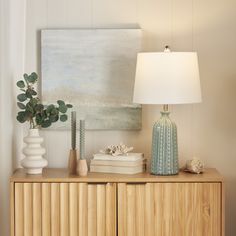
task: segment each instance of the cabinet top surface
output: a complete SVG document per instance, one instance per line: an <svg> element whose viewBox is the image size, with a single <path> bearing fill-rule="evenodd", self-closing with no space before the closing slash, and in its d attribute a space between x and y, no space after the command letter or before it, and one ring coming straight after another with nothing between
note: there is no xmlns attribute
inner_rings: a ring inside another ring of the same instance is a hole
<svg viewBox="0 0 236 236"><path fill-rule="evenodd" d="M204 170L206 171L202 174L194 174L188 173L181 171L178 175L168 176L160 176L152 175L148 173L143 173L131 175L123 174L118 174L96 173L90 173L90 171L86 177L80 177L76 175L69 175L68 170L66 169L51 168L47 168L43 170L43 174L39 175L30 175L26 174L24 169L17 169L11 177L10 180L12 182L82 182L95 183L120 182L129 183L162 182L222 182L223 178L216 169L210 168Z"/></svg>

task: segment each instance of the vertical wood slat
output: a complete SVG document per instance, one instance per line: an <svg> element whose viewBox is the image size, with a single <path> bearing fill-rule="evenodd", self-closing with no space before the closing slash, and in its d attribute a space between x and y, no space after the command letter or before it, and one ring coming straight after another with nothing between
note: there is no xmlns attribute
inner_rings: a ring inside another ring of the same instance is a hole
<svg viewBox="0 0 236 236"><path fill-rule="evenodd" d="M15 196L16 198L15 193L15 184L16 183L12 182L10 184L10 215L11 213L10 218L11 216L10 221L11 221L10 224L11 224L10 227L10 235L13 236L15 235Z"/></svg>
<svg viewBox="0 0 236 236"><path fill-rule="evenodd" d="M51 184L49 183L42 183L42 236L51 236Z"/></svg>
<svg viewBox="0 0 236 236"><path fill-rule="evenodd" d="M24 183L24 236L32 236L33 232L33 220L32 209L33 205L32 200L32 183Z"/></svg>
<svg viewBox="0 0 236 236"><path fill-rule="evenodd" d="M22 183L15 183L15 236L24 236L24 184Z"/></svg>
<svg viewBox="0 0 236 236"><path fill-rule="evenodd" d="M88 236L96 236L97 232L97 190L96 185L93 185L89 184L88 187L88 219L89 223L88 230Z"/></svg>
<svg viewBox="0 0 236 236"><path fill-rule="evenodd" d="M118 204L118 235L121 236L128 236L127 233L127 203L126 198L127 192L127 184L125 183L118 183L118 200L117 198Z"/></svg>
<svg viewBox="0 0 236 236"><path fill-rule="evenodd" d="M154 193L153 188L154 184L150 183L146 183L148 184L145 184L145 234L150 236L154 236L154 201Z"/></svg>
<svg viewBox="0 0 236 236"><path fill-rule="evenodd" d="M76 183L69 183L69 228L70 236L78 236L78 199L78 184Z"/></svg>
<svg viewBox="0 0 236 236"><path fill-rule="evenodd" d="M59 183L51 183L51 235L54 236L60 236L60 200L60 194Z"/></svg>
<svg viewBox="0 0 236 236"><path fill-rule="evenodd" d="M42 234L42 199L41 184L39 183L33 183L33 236L41 236Z"/></svg>
<svg viewBox="0 0 236 236"><path fill-rule="evenodd" d="M68 236L69 234L69 184L67 183L61 183L60 186L60 236Z"/></svg>
<svg viewBox="0 0 236 236"><path fill-rule="evenodd" d="M127 185L127 227L127 235L130 236L136 236L136 227L135 222L136 214L135 209L136 211L135 204L136 200L135 191L135 185Z"/></svg>
<svg viewBox="0 0 236 236"><path fill-rule="evenodd" d="M145 236L145 208L144 204L145 200L145 185L143 184L140 184L136 185L136 190L135 194L136 198L135 205L136 213L135 211L136 222L135 220L136 230L136 236ZM156 235L158 235L157 233Z"/></svg>
<svg viewBox="0 0 236 236"><path fill-rule="evenodd" d="M106 214L105 216L106 210L106 203L105 205L106 199L106 193L104 184L97 184L97 236L103 236L105 235L106 225Z"/></svg>
<svg viewBox="0 0 236 236"><path fill-rule="evenodd" d="M116 232L116 191L115 184L113 183L107 183L106 186L106 235L114 235L114 232Z"/></svg>
<svg viewBox="0 0 236 236"><path fill-rule="evenodd" d="M88 184L86 183L80 183L79 186L79 200L78 198L79 204L79 223L78 221L79 229L79 235L82 236L87 236L88 230Z"/></svg>

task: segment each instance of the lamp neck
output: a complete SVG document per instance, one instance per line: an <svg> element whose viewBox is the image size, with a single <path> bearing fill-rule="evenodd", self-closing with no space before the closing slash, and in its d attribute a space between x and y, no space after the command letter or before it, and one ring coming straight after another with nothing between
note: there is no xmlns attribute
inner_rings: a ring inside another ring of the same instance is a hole
<svg viewBox="0 0 236 236"><path fill-rule="evenodd" d="M164 104L163 106L163 110L164 112L168 112L169 111L169 107L168 104Z"/></svg>

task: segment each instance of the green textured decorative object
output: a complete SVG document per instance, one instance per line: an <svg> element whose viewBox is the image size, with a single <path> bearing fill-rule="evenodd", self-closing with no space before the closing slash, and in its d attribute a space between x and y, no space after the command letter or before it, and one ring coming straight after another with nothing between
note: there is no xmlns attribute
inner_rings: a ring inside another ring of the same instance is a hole
<svg viewBox="0 0 236 236"><path fill-rule="evenodd" d="M155 123L153 128L152 147L151 173L157 175L173 175L178 174L179 170L178 157L177 132L177 128L175 124L169 117L169 113L170 112L166 111L161 112L161 116L160 120Z"/></svg>

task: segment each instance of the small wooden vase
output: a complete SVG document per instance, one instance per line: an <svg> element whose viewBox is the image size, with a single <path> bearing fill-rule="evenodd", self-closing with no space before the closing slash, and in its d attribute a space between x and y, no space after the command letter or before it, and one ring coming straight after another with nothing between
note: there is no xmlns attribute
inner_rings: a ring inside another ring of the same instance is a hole
<svg viewBox="0 0 236 236"><path fill-rule="evenodd" d="M77 166L77 174L80 176L87 176L88 170L87 161L84 159L78 159Z"/></svg>
<svg viewBox="0 0 236 236"><path fill-rule="evenodd" d="M77 162L77 150L75 149L71 149L70 151L68 165L69 174L73 174L72 175L76 174Z"/></svg>

